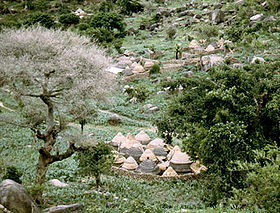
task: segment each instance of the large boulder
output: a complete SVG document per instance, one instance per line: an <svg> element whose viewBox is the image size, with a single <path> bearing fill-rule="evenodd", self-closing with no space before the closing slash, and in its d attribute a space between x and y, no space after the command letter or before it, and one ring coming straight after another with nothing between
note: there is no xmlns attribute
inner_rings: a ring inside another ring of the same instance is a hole
<svg viewBox="0 0 280 213"><path fill-rule="evenodd" d="M4 207L13 212L26 213L37 213L41 212L32 199L27 193L23 186L22 186L14 181L9 179L5 179L0 185L0 202Z"/></svg>
<svg viewBox="0 0 280 213"><path fill-rule="evenodd" d="M64 213L77 212L78 210L82 210L84 208L83 204L77 203L76 204L62 205L54 206L44 210L45 213Z"/></svg>
<svg viewBox="0 0 280 213"><path fill-rule="evenodd" d="M211 14L211 20L213 24L218 24L224 21L225 15L225 14L222 10L218 9L214 10Z"/></svg>

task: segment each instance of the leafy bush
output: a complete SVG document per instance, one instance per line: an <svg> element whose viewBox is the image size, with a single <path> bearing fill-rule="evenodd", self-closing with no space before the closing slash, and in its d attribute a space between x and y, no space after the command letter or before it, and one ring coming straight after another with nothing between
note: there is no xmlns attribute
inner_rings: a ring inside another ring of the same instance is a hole
<svg viewBox="0 0 280 213"><path fill-rule="evenodd" d="M151 75L160 73L160 66L158 64L154 64L151 68L149 72L150 77Z"/></svg>
<svg viewBox="0 0 280 213"><path fill-rule="evenodd" d="M74 14L70 13L68 14L64 14L60 16L59 21L61 23L67 26L68 25L73 25L71 24L75 25L79 23L80 19L79 17Z"/></svg>
<svg viewBox="0 0 280 213"><path fill-rule="evenodd" d="M240 206L244 206L252 208L257 208L266 210L268 212L280 212L280 173L279 167L280 159L280 150L279 146L275 145L269 145L264 148L265 149L254 151L255 157L254 161L250 163L248 162L239 162L239 169L250 171L246 177L246 181L247 187L243 189L235 189L233 193L234 193L234 197L230 201Z"/></svg>
<svg viewBox="0 0 280 213"><path fill-rule="evenodd" d="M141 4L139 0L118 0L117 2L119 6L120 4L121 10L121 12L124 14L131 15L133 13L142 12L144 10L144 6Z"/></svg>
<svg viewBox="0 0 280 213"><path fill-rule="evenodd" d="M3 179L10 179L15 181L16 182L21 184L23 182L20 179L22 175L22 171L21 173L16 167L12 166L7 166L9 167L5 168L5 174L3 175Z"/></svg>
<svg viewBox="0 0 280 213"><path fill-rule="evenodd" d="M42 11L46 10L49 6L49 1L45 0L27 0L27 7L29 10Z"/></svg>
<svg viewBox="0 0 280 213"><path fill-rule="evenodd" d="M167 34L168 39L172 41L173 41L176 35L177 31L174 27L169 27L166 32Z"/></svg>
<svg viewBox="0 0 280 213"><path fill-rule="evenodd" d="M183 140L185 148L191 155L194 159L198 157L208 168L208 173L214 173L220 175L228 186L225 191L230 191L231 186L242 187L242 174L236 173L231 173L228 168L233 160L252 160L253 154L253 150L262 148L267 144L275 141L280 145L279 133L280 109L280 90L279 61L266 64L253 64L242 69L233 69L227 66L213 67L206 76L197 76L178 80L176 85L182 85L183 90L169 105L168 109L156 122L158 128L162 135L170 140L174 134Z"/></svg>
<svg viewBox="0 0 280 213"><path fill-rule="evenodd" d="M90 29L90 25L87 23L81 23L77 25L77 26L80 31L84 31L88 29L89 27Z"/></svg>
<svg viewBox="0 0 280 213"><path fill-rule="evenodd" d="M83 151L79 151L75 157L79 162L79 170L80 174L86 175L90 175L91 174L95 176L96 184L97 189L100 185L100 175L104 173L108 173L113 163L113 156L111 151L111 147L103 142L99 142L96 146L93 147Z"/></svg>
<svg viewBox="0 0 280 213"><path fill-rule="evenodd" d="M54 18L50 15L46 13L40 12L38 12L30 16L25 24L29 25L28 26L36 24L39 24L47 28L51 28L55 26Z"/></svg>

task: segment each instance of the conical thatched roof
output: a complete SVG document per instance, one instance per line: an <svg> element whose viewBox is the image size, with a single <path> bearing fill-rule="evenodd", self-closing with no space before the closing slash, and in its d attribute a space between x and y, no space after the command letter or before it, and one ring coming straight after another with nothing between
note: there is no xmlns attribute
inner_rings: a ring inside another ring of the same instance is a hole
<svg viewBox="0 0 280 213"><path fill-rule="evenodd" d="M175 170L171 167L167 167L169 168L163 173L162 177L171 177L178 176L178 175Z"/></svg>
<svg viewBox="0 0 280 213"><path fill-rule="evenodd" d="M147 145L147 148L152 149L156 148L157 147L164 147L165 144L164 143L163 139L157 138L153 140Z"/></svg>
<svg viewBox="0 0 280 213"><path fill-rule="evenodd" d="M122 132L118 132L116 136L113 138L111 142L113 146L117 147L123 142L126 140L126 137L122 135L124 134L120 133Z"/></svg>
<svg viewBox="0 0 280 213"><path fill-rule="evenodd" d="M181 151L180 147L176 145L177 146L174 146L172 150L171 150L167 156L167 159L170 160L171 160L176 151L182 152Z"/></svg>
<svg viewBox="0 0 280 213"><path fill-rule="evenodd" d="M131 157L129 157L125 160L123 165L122 168L129 170L133 170L137 168L138 166L138 165L134 158L130 156Z"/></svg>
<svg viewBox="0 0 280 213"><path fill-rule="evenodd" d="M121 143L120 148L121 149L125 149L123 148L129 149L134 146L134 147L138 145L141 146L141 143L139 141L135 140L135 139L131 133L127 133L129 134L127 135L125 141Z"/></svg>
<svg viewBox="0 0 280 213"><path fill-rule="evenodd" d="M170 162L173 164L191 164L192 162L189 158L189 156L187 154L180 151L175 151L175 152Z"/></svg>
<svg viewBox="0 0 280 213"><path fill-rule="evenodd" d="M150 149L146 149L142 155L141 156L139 160L142 161L148 160L157 161L157 159L152 150Z"/></svg>
<svg viewBox="0 0 280 213"><path fill-rule="evenodd" d="M151 140L151 139L144 131L140 131L135 137L136 140L140 142L142 143L140 144L147 145Z"/></svg>

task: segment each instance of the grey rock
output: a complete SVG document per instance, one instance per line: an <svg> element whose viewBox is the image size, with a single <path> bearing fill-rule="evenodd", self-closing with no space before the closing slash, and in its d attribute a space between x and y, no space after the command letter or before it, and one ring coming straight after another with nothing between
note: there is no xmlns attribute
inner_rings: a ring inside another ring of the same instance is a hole
<svg viewBox="0 0 280 213"><path fill-rule="evenodd" d="M184 12L180 12L178 15L178 17L182 17L187 16L189 12L187 11L182 11Z"/></svg>
<svg viewBox="0 0 280 213"><path fill-rule="evenodd" d="M252 16L250 19L251 22L255 22L259 21L263 19L263 14L259 14Z"/></svg>
<svg viewBox="0 0 280 213"><path fill-rule="evenodd" d="M148 114L151 114L156 112L159 111L159 108L155 106L156 107L153 107L149 109L144 113Z"/></svg>
<svg viewBox="0 0 280 213"><path fill-rule="evenodd" d="M214 10L211 14L211 20L213 24L218 24L224 21L225 15L225 14L222 10L218 9Z"/></svg>
<svg viewBox="0 0 280 213"><path fill-rule="evenodd" d="M126 76L130 76L134 74L132 71L133 70L128 69L124 69L122 72L123 75Z"/></svg>
<svg viewBox="0 0 280 213"><path fill-rule="evenodd" d="M140 164L138 169L143 173L159 174L160 172L159 168L155 162L151 160L146 160L144 161Z"/></svg>
<svg viewBox="0 0 280 213"><path fill-rule="evenodd" d="M108 123L111 125L117 125L122 123L122 121L121 117L115 114L113 115L111 115L108 119Z"/></svg>
<svg viewBox="0 0 280 213"><path fill-rule="evenodd" d="M194 75L195 74L191 71L188 71L184 73L185 78L186 77L190 77Z"/></svg>
<svg viewBox="0 0 280 213"><path fill-rule="evenodd" d="M79 210L82 210L84 208L83 204L77 203L76 204L64 205L60 205L52 207L49 208L44 210L45 213L68 213L75 212Z"/></svg>
<svg viewBox="0 0 280 213"><path fill-rule="evenodd" d="M213 6L215 10L217 9L221 9L223 5L220 3L215 3Z"/></svg>
<svg viewBox="0 0 280 213"><path fill-rule="evenodd" d="M38 213L42 212L40 210L33 201L31 197L27 194L26 190L19 184L12 180L8 179L5 179L0 185L0 203L7 209L13 212L28 213Z"/></svg>

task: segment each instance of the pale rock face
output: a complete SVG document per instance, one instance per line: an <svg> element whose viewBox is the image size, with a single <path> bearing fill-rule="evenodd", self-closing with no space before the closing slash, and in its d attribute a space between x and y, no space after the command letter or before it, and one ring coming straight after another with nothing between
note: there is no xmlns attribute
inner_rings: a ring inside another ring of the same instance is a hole
<svg viewBox="0 0 280 213"><path fill-rule="evenodd" d="M207 70L213 66L224 63L224 58L220 56L215 55L212 55L208 56L203 56L202 58L202 62L204 66L206 69Z"/></svg>
<svg viewBox="0 0 280 213"><path fill-rule="evenodd" d="M264 58L260 57L254 56L251 62L251 64L256 63L264 63L265 62Z"/></svg>
<svg viewBox="0 0 280 213"><path fill-rule="evenodd" d="M207 52L211 52L215 50L215 49L210 43L210 46L209 44L205 50Z"/></svg>
<svg viewBox="0 0 280 213"><path fill-rule="evenodd" d="M135 170L138 166L138 165L134 158L130 156L131 157L129 157L125 160L123 165L122 168L129 170Z"/></svg>
<svg viewBox="0 0 280 213"><path fill-rule="evenodd" d="M113 141L111 141L113 146L117 147L121 145L121 143L125 141L126 139L125 135L124 137L123 134L120 132L118 132L116 136L111 140Z"/></svg>
<svg viewBox="0 0 280 213"><path fill-rule="evenodd" d="M261 20L263 18L263 14L259 14L252 16L250 19L250 21L255 22Z"/></svg>
<svg viewBox="0 0 280 213"><path fill-rule="evenodd" d="M196 48L200 47L200 46L197 40L192 40L189 45L188 48L192 49L196 49Z"/></svg>
<svg viewBox="0 0 280 213"><path fill-rule="evenodd" d="M49 181L49 183L57 187L66 187L69 185L67 184L62 182L57 179L53 179Z"/></svg>
<svg viewBox="0 0 280 213"><path fill-rule="evenodd" d="M155 63L152 61L146 61L144 65L144 68L147 69L151 68Z"/></svg>
<svg viewBox="0 0 280 213"><path fill-rule="evenodd" d="M146 145L151 141L151 139L144 131L140 131L135 137L135 139L141 143L141 144Z"/></svg>
<svg viewBox="0 0 280 213"><path fill-rule="evenodd" d="M140 73L145 72L145 70L143 66L142 65L138 65L134 67L132 71L135 73Z"/></svg>
<svg viewBox="0 0 280 213"><path fill-rule="evenodd" d="M13 212L28 213L32 212L35 213L40 213L40 210L32 200L32 199L27 193L25 189L19 184L12 180L6 179L0 184L0 203L7 209ZM1 207L0 210L1 212Z"/></svg>
<svg viewBox="0 0 280 213"><path fill-rule="evenodd" d="M141 156L139 160L142 161L148 160L157 161L157 159L152 150L150 149L146 149L142 155Z"/></svg>
<svg viewBox="0 0 280 213"><path fill-rule="evenodd" d="M169 168L163 173L162 177L171 177L178 176L178 175L175 170L171 167L167 167Z"/></svg>

